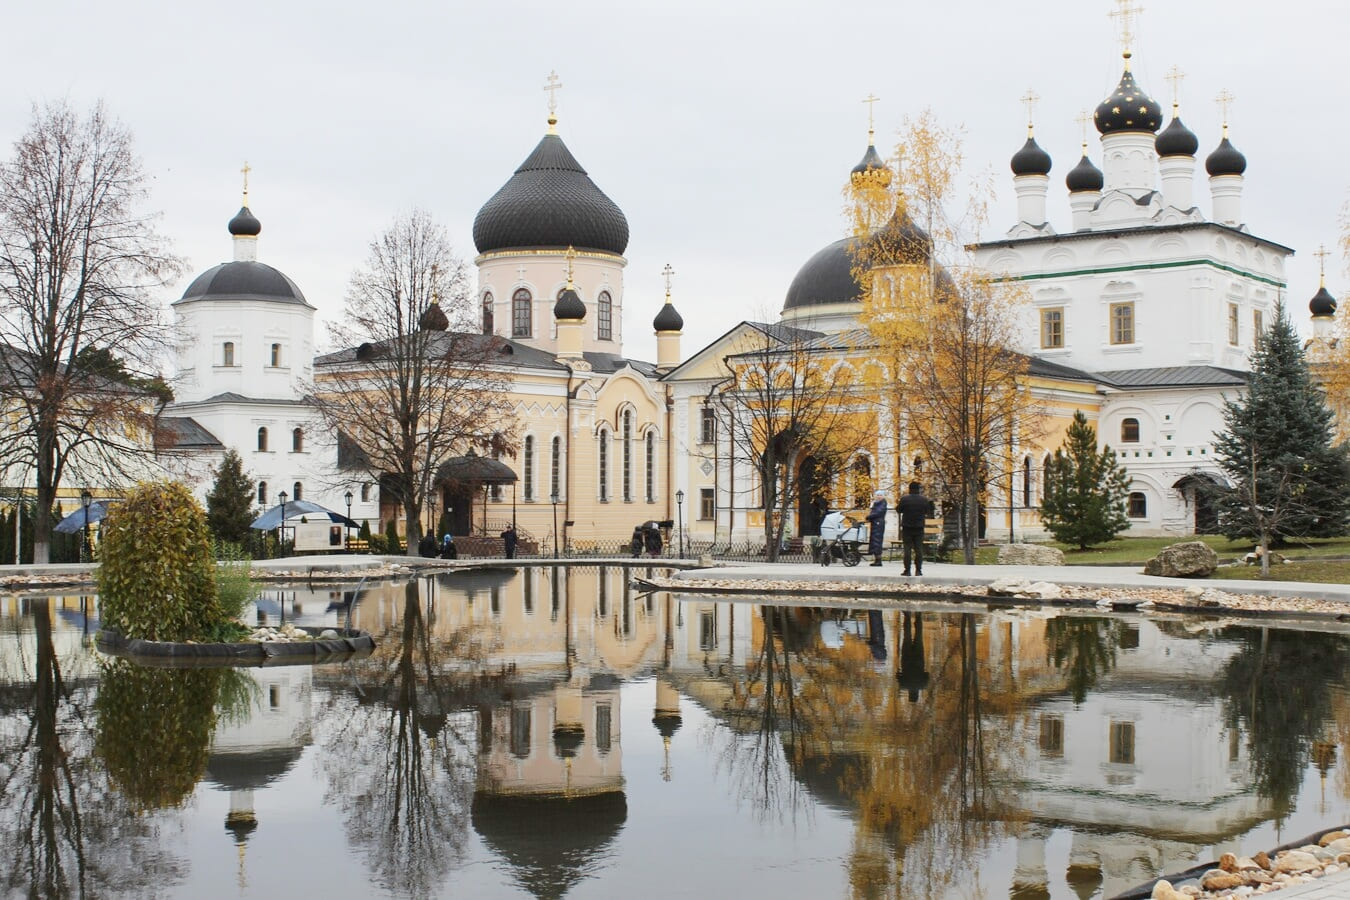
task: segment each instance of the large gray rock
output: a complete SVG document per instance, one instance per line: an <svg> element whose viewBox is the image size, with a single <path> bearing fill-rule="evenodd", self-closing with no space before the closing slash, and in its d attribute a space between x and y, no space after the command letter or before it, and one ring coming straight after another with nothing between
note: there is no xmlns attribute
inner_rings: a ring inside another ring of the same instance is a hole
<svg viewBox="0 0 1350 900"><path fill-rule="evenodd" d="M1205 543L1198 541L1190 541L1174 544L1162 549L1157 555L1146 563L1144 571L1146 575L1166 577L1209 577L1218 566L1218 555Z"/></svg>
<svg viewBox="0 0 1350 900"><path fill-rule="evenodd" d="M987 595L992 596L1007 596L1026 599L1053 600L1062 598L1062 590L1058 585L1047 582L1032 582L1024 578L1004 576L987 585Z"/></svg>
<svg viewBox="0 0 1350 900"><path fill-rule="evenodd" d="M1045 545L1031 544L1004 544L999 547L997 562L1002 565L1045 566L1059 566L1065 564L1063 552L1057 548Z"/></svg>

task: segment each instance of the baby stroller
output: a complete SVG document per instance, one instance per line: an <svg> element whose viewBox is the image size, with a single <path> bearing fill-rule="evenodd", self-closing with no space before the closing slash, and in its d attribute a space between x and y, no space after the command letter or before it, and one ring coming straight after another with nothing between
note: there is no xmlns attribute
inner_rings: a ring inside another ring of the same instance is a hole
<svg viewBox="0 0 1350 900"><path fill-rule="evenodd" d="M820 529L820 542L816 548L816 561L823 566L829 566L834 559L840 559L846 567L857 566L861 561L860 545L865 541L862 524L853 525L846 520L842 512L835 512L827 515L822 521Z"/></svg>

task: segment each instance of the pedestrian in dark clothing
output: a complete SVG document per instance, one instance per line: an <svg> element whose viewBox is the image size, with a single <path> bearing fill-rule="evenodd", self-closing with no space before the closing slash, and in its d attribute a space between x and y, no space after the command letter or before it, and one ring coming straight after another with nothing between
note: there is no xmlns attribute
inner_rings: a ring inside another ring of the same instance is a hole
<svg viewBox="0 0 1350 900"><path fill-rule="evenodd" d="M505 558L510 559L515 559L518 538L514 525L509 525L501 534L504 545Z"/></svg>
<svg viewBox="0 0 1350 900"><path fill-rule="evenodd" d="M874 501L865 519L870 525L868 553L874 557L874 561L871 565L878 568L882 565L881 558L883 550L886 517L888 508L883 491L877 491L874 496Z"/></svg>
<svg viewBox="0 0 1350 900"><path fill-rule="evenodd" d="M903 575L907 576L911 574L911 554L913 558L915 575L922 575L923 547L926 519L931 518L935 515L934 502L921 493L921 484L915 480L909 484L909 493L900 499L898 506L903 548Z"/></svg>
<svg viewBox="0 0 1350 900"><path fill-rule="evenodd" d="M632 558L640 558L643 552L645 544L643 526L636 526L630 544Z"/></svg>
<svg viewBox="0 0 1350 900"><path fill-rule="evenodd" d="M663 543L661 534L658 528L651 527L647 529L645 533L645 547L651 557L655 558L660 554Z"/></svg>
<svg viewBox="0 0 1350 900"><path fill-rule="evenodd" d="M457 548L451 534L447 532L443 535L440 555L442 559L457 559Z"/></svg>
<svg viewBox="0 0 1350 900"><path fill-rule="evenodd" d="M435 558L437 555L437 545L434 536L427 532L421 539L418 546L419 551L419 555L425 558Z"/></svg>

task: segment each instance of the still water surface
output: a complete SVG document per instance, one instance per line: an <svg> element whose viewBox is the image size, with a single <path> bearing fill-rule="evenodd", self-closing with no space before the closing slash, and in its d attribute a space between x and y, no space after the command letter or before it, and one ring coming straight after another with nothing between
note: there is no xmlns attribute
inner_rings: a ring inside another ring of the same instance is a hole
<svg viewBox="0 0 1350 900"><path fill-rule="evenodd" d="M734 603L633 593L624 567L462 573L351 589L269 590L257 604L266 619L338 624L348 616L380 641L372 657L334 665L218 671L143 668L101 656L86 639L97 627L94 598L0 599L0 887L6 896L315 897L523 897L698 896L1103 897L1234 848L1270 846L1349 819L1350 639L1343 633L1263 627L1249 623L1018 611L954 613Z"/></svg>

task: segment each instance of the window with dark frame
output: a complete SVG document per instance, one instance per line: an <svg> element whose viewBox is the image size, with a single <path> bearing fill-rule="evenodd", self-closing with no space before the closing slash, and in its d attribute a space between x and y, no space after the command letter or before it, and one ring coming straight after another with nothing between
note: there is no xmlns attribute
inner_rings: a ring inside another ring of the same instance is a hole
<svg viewBox="0 0 1350 900"><path fill-rule="evenodd" d="M521 288L514 293L512 301L512 337L523 337L528 338L532 336L532 296L528 289Z"/></svg>
<svg viewBox="0 0 1350 900"><path fill-rule="evenodd" d="M632 480L633 459L632 454L632 412L627 410L622 415L622 484L622 497L624 502L633 502Z"/></svg>
<svg viewBox="0 0 1350 900"><path fill-rule="evenodd" d="M270 367L277 368L281 366L281 343L272 343L270 347Z"/></svg>
<svg viewBox="0 0 1350 900"><path fill-rule="evenodd" d="M222 347L222 365L226 367L233 367L235 364L235 346L233 342L225 342Z"/></svg>
<svg viewBox="0 0 1350 900"><path fill-rule="evenodd" d="M1123 418L1121 425L1121 439L1122 443L1138 443L1140 440L1140 424L1138 418Z"/></svg>
<svg viewBox="0 0 1350 900"><path fill-rule="evenodd" d="M303 486L301 482L298 481L293 484L293 493L291 499L293 501L299 501L303 499Z"/></svg>
<svg viewBox="0 0 1350 900"><path fill-rule="evenodd" d="M1134 302L1120 302L1110 304L1110 343L1114 345L1133 344L1135 339Z"/></svg>
<svg viewBox="0 0 1350 900"><path fill-rule="evenodd" d="M1063 308L1057 307L1044 309L1041 312L1041 348L1046 349L1055 349L1064 347Z"/></svg>
<svg viewBox="0 0 1350 900"><path fill-rule="evenodd" d="M259 481L257 489L257 501L260 506L266 506L268 501L268 486L266 481Z"/></svg>
<svg viewBox="0 0 1350 900"><path fill-rule="evenodd" d="M656 437L655 432L649 430L645 437L645 452L646 461L645 476L645 497L648 504L656 501L656 470L657 466L656 443Z"/></svg>
<svg viewBox="0 0 1350 900"><path fill-rule="evenodd" d="M260 427L257 432L257 450L260 452L268 452L268 429L265 427Z"/></svg>
<svg viewBox="0 0 1350 900"><path fill-rule="evenodd" d="M716 440L716 423L715 410L710 406L706 405L701 407L700 414L701 419L700 442L706 444L713 444Z"/></svg>
<svg viewBox="0 0 1350 900"><path fill-rule="evenodd" d="M712 520L715 516L715 496L714 489L710 488L700 488L700 497L699 518L702 520Z"/></svg>
<svg viewBox="0 0 1350 900"><path fill-rule="evenodd" d="M561 472L561 436L553 436L551 443L551 469L550 486L551 496L560 496Z"/></svg>
<svg viewBox="0 0 1350 900"><path fill-rule="evenodd" d="M610 499L608 488L609 464L609 433L606 429L602 429L597 435L598 446L597 450L598 462L598 499L602 502L606 502Z"/></svg>
<svg viewBox="0 0 1350 900"><path fill-rule="evenodd" d="M302 428L298 427L292 431L292 452L304 452L304 434Z"/></svg>
<svg viewBox="0 0 1350 900"><path fill-rule="evenodd" d="M531 501L535 499L534 489L535 439L533 435L527 435L524 440L522 456L522 466L523 496L526 501Z"/></svg>
<svg viewBox="0 0 1350 900"><path fill-rule="evenodd" d="M1129 518L1140 519L1147 518L1147 500L1146 495L1142 492L1131 492L1128 497L1128 505L1127 514Z"/></svg>
<svg viewBox="0 0 1350 900"><path fill-rule="evenodd" d="M491 335L494 331L494 320L493 295L489 292L483 295L482 306L481 330L484 335Z"/></svg>
<svg viewBox="0 0 1350 900"><path fill-rule="evenodd" d="M608 341L612 340L612 302L611 295L603 290L597 297L597 339Z"/></svg>

